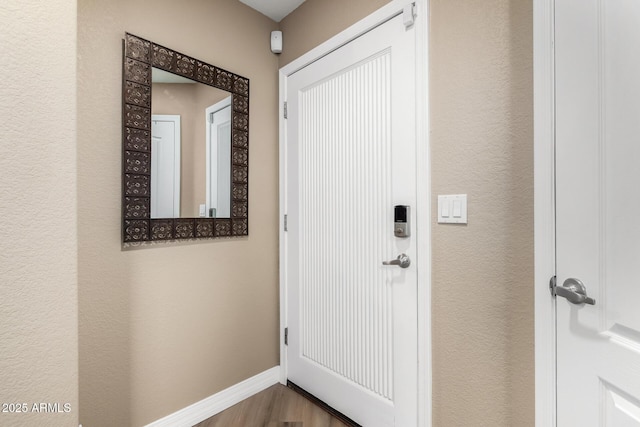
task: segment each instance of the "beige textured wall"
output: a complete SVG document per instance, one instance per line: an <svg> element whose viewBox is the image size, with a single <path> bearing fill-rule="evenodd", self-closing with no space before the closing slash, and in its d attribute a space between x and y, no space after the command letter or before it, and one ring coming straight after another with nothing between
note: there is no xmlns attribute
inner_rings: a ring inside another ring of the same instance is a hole
<svg viewBox="0 0 640 427"><path fill-rule="evenodd" d="M431 0L430 52L431 130L433 218L438 194L468 193L468 226L433 225L433 418L435 426L533 426L534 420L533 227L533 187L532 2L519 0Z"/></svg>
<svg viewBox="0 0 640 427"><path fill-rule="evenodd" d="M0 6L0 43L2 54L0 66L0 114L2 121L0 167L0 217L4 218L0 232L0 403L27 403L27 413L0 413L0 426L78 426L77 250L76 227L76 2L64 0L41 1L33 0L4 0ZM33 403L58 404L62 413L33 413ZM64 404L70 404L66 414Z"/></svg>
<svg viewBox="0 0 640 427"><path fill-rule="evenodd" d="M80 422L87 426L138 426L154 421L278 364L278 238L277 57L269 51L269 34L277 24L236 0L193 0L187 3L168 0L80 0L78 11L78 121L80 381ZM251 87L250 176L250 234L248 238L160 244L130 250L121 250L121 43L125 30L250 78Z"/></svg>
<svg viewBox="0 0 640 427"><path fill-rule="evenodd" d="M470 426L528 426L534 424L533 228L532 2L519 0L430 0L430 89L433 217L438 194L467 193L469 198L469 222L468 226L433 225L433 273L432 278L433 344L433 425L437 427ZM309 0L281 22L284 47L279 66L285 65L387 2L352 1L341 8L338 1Z"/></svg>

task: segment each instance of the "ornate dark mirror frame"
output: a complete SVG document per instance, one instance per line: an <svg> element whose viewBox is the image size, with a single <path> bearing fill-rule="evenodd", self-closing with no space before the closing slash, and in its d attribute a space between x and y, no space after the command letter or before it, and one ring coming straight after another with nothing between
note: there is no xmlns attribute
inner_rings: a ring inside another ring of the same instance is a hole
<svg viewBox="0 0 640 427"><path fill-rule="evenodd" d="M123 113L122 236L124 243L165 240L242 236L248 235L248 146L249 124L249 79L227 71L131 34L125 32L123 64ZM151 173L151 100L152 66L231 93L232 98L231 207L231 218L180 218L150 219Z"/></svg>

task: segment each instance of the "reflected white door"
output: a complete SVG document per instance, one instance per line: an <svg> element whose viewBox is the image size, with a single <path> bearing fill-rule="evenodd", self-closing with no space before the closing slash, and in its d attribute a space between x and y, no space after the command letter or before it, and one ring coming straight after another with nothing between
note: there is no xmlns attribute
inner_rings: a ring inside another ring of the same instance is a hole
<svg viewBox="0 0 640 427"><path fill-rule="evenodd" d="M152 115L152 145L151 168L151 218L175 218L180 217L180 156L181 150L180 135L180 115Z"/></svg>
<svg viewBox="0 0 640 427"><path fill-rule="evenodd" d="M207 195L206 200L208 217L231 218L231 106L231 97L227 97L222 101L206 109L207 119L207 171L206 175L207 183L206 187Z"/></svg>
<svg viewBox="0 0 640 427"><path fill-rule="evenodd" d="M289 380L303 388L362 425L369 427L384 426L410 427L417 424L417 288L416 241L420 232L414 228L408 238L394 237L394 205L411 205L410 224L416 224L415 48L414 29L405 29L401 16L397 16L290 76L286 82L288 117L286 124L286 207L288 218L286 273L289 329L287 355ZM403 252L412 259L410 267L383 266L382 262L394 259Z"/></svg>
<svg viewBox="0 0 640 427"><path fill-rule="evenodd" d="M595 299L595 305L573 304L563 298L557 298L557 418L559 427L613 426L618 427L640 426L640 64L640 2L636 0L556 0L556 149L557 223L557 278L559 287L570 277L583 281L589 296Z"/></svg>

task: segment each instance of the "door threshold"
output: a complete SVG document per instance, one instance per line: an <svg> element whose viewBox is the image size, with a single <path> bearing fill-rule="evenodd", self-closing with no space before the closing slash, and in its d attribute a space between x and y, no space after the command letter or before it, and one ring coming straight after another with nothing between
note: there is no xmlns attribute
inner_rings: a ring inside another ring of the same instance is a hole
<svg viewBox="0 0 640 427"><path fill-rule="evenodd" d="M350 427L363 427L354 421L350 418L344 414L338 411L326 403L297 385L287 379L287 387L293 390L324 410Z"/></svg>

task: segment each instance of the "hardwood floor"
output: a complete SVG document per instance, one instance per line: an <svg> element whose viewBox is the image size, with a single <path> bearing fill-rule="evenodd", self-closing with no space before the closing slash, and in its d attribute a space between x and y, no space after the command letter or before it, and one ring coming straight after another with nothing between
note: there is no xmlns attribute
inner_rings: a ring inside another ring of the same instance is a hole
<svg viewBox="0 0 640 427"><path fill-rule="evenodd" d="M276 384L261 392L200 423L193 427L350 427L309 400L291 389L280 384Z"/></svg>

